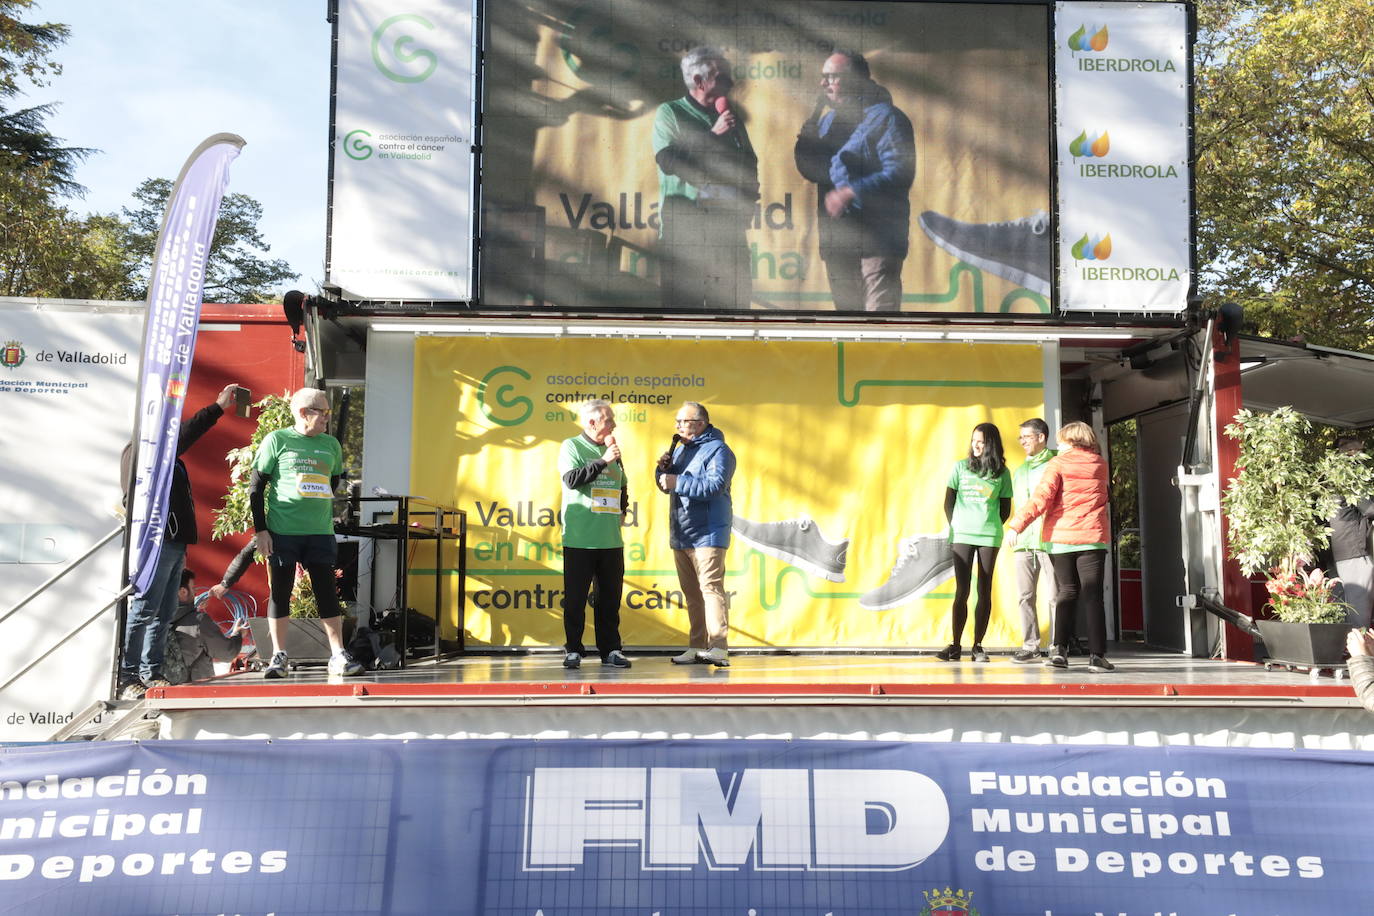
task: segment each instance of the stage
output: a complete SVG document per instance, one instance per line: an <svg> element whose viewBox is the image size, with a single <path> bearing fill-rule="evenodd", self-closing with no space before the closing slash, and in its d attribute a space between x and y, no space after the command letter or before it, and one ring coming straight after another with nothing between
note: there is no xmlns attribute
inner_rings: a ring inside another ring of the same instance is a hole
<svg viewBox="0 0 1374 916"><path fill-rule="evenodd" d="M1199 659L1127 645L1112 648L1116 672L1090 674L1085 658L1073 657L1067 670L1012 663L1009 651L994 654L987 664L941 662L931 655L844 651L796 653L735 652L728 668L671 664L669 654L631 654L633 669L603 668L593 655L577 670L563 669L561 651L467 656L345 679L328 677L322 667L300 667L282 681L265 681L258 672L243 672L192 685L151 690L139 708L99 733L99 737L218 738L770 738L1349 749L1374 749L1374 717L1358 706L1348 681L1246 663Z"/></svg>

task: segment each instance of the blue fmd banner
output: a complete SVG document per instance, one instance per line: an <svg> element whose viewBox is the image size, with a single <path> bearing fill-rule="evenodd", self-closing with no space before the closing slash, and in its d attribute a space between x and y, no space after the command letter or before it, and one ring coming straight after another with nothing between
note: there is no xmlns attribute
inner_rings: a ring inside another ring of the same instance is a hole
<svg viewBox="0 0 1374 916"><path fill-rule="evenodd" d="M1302 914L1367 912L1372 757L1357 753L801 741L475 741L187 742L11 748L0 751L0 912L27 914L276 914L594 914L771 916L775 914L977 914L987 916Z"/></svg>

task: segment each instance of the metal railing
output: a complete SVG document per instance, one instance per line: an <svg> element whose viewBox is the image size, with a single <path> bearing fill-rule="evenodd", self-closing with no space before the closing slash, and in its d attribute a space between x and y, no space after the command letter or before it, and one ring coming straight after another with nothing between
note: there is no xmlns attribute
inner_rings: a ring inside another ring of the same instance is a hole
<svg viewBox="0 0 1374 916"><path fill-rule="evenodd" d="M132 593L132 585L126 587L109 602L79 624L45 651L21 667L0 685L0 691L5 690L68 642L87 626ZM125 526L121 525L102 538L85 552L27 595L0 617L0 623L3 623L56 583L124 531Z"/></svg>

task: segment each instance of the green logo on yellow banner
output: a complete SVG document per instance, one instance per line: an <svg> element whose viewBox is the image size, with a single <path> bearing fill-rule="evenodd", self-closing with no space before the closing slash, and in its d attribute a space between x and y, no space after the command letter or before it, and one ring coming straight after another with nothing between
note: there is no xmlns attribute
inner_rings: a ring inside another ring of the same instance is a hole
<svg viewBox="0 0 1374 916"><path fill-rule="evenodd" d="M373 154L373 148L363 139L372 137L369 131L361 129L349 132L343 139L343 150L350 158L360 161L368 159Z"/></svg>
<svg viewBox="0 0 1374 916"><path fill-rule="evenodd" d="M533 403L531 399L522 396L510 397L515 385L494 383L494 378L507 373L513 373L527 381L531 378L530 374L521 368L513 366L501 366L493 369L484 376L477 390L478 403L484 415L492 422L501 426L515 426L524 423L533 413ZM517 415L497 416L492 405L503 408L523 408Z"/></svg>
<svg viewBox="0 0 1374 916"><path fill-rule="evenodd" d="M437 67L437 56L431 51L422 48L412 49L411 45L415 39L413 35L399 29L392 31L396 36L387 48L394 63L408 65L423 62L420 69L415 72L399 72L383 59L383 42L387 39L385 34L394 24L415 22L432 31L434 25L421 16L413 14L400 14L384 20L373 33L371 47L373 60L379 71L389 79L401 83L419 83L428 78Z"/></svg>

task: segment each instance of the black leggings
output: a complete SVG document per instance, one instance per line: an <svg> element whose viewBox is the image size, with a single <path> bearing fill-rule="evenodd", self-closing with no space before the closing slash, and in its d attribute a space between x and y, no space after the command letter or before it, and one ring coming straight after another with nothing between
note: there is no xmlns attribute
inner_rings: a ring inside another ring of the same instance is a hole
<svg viewBox="0 0 1374 916"><path fill-rule="evenodd" d="M1086 617L1089 654L1103 656L1106 652L1105 608L1102 588L1106 554L1106 550L1089 550L1062 554L1051 554L1057 585L1053 632L1057 647L1066 647L1076 634L1077 607L1081 602Z"/></svg>
<svg viewBox="0 0 1374 916"><path fill-rule="evenodd" d="M334 568L328 564L311 564L305 566L317 604L320 619L336 618L341 613L337 596ZM277 564L269 562L270 598L267 617L272 618L289 617L290 601L296 574L296 564Z"/></svg>
<svg viewBox="0 0 1374 916"><path fill-rule="evenodd" d="M960 645L968 614L967 606L972 576L972 570L976 553L978 568L978 595L974 612L974 645L981 645L990 621L991 607L991 583L998 551L998 547L953 543L952 547L956 585L952 611L953 644Z"/></svg>

